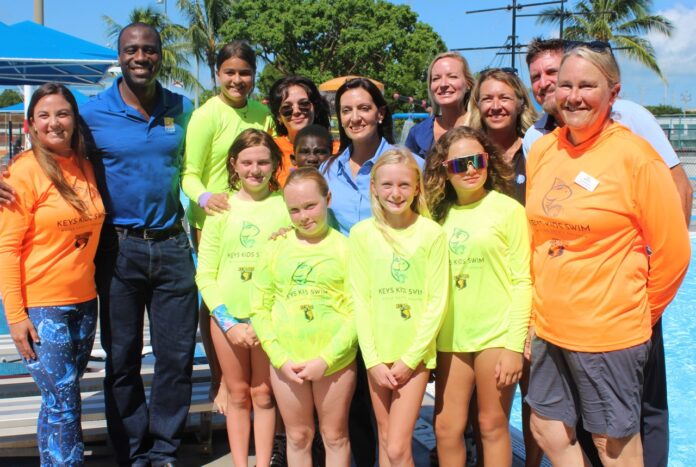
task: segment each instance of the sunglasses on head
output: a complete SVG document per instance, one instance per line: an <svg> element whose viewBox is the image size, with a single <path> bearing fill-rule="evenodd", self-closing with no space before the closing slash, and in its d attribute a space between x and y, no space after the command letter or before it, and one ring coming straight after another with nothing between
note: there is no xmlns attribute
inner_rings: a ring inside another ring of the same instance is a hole
<svg viewBox="0 0 696 467"><path fill-rule="evenodd" d="M505 73L517 76L518 71L516 68L508 67L500 67L496 68L488 68L484 69L480 72L481 74L486 73L488 73L496 71L501 71Z"/></svg>
<svg viewBox="0 0 696 467"><path fill-rule="evenodd" d="M450 174L464 173L468 171L469 166L471 166L475 169L482 169L487 167L487 158L486 160L487 153L480 153L476 154L461 156L443 162L442 164Z"/></svg>
<svg viewBox="0 0 696 467"><path fill-rule="evenodd" d="M294 104L286 104L281 106L279 110L279 114L285 118L289 118L293 115L294 111ZM302 113L308 113L312 109L312 105L311 101L307 100L302 100L297 103L298 110Z"/></svg>
<svg viewBox="0 0 696 467"><path fill-rule="evenodd" d="M582 41L566 41L565 46L565 51L569 51L576 48L580 47L584 47L588 48L593 51L598 52L604 52L609 51L611 54L612 50L611 46L608 42L595 40L595 41L584 42Z"/></svg>

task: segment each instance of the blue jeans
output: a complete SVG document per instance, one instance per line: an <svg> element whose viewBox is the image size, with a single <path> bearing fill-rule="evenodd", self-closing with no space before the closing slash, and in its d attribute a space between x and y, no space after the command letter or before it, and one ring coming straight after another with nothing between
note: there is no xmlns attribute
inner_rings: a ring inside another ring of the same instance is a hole
<svg viewBox="0 0 696 467"><path fill-rule="evenodd" d="M104 225L96 260L101 319L101 341L106 354L106 376L104 382L108 431L119 465L160 465L174 461L190 406L192 383L191 379L197 322L197 290L194 280L195 271L188 239L183 231L164 239L148 240L116 231L113 226ZM140 373L143 338L144 313L146 308L149 316L151 341L155 362L149 405Z"/></svg>
<svg viewBox="0 0 696 467"><path fill-rule="evenodd" d="M40 390L42 401L37 424L38 447L42 466L82 466L84 462L84 447L81 426L81 399L79 381L86 367L94 340L97 317L97 299L88 302L64 306L28 307L29 318L36 329L41 342L32 344L37 360L24 360L30 373Z"/></svg>

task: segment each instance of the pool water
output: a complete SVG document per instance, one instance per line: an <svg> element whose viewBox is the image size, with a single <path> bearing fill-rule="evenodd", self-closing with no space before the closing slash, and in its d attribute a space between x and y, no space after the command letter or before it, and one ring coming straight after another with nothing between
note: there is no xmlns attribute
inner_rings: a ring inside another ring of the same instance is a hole
<svg viewBox="0 0 696 467"><path fill-rule="evenodd" d="M690 266L685 279L675 299L666 310L662 318L667 373L670 441L669 467L685 467L694 465L694 453L696 453L696 417L692 416L696 400L696 321L693 316L696 309L696 236L692 233L691 242L692 252ZM518 389L513 405L511 416L511 425L521 430L520 394Z"/></svg>
<svg viewBox="0 0 696 467"><path fill-rule="evenodd" d="M691 242L692 252L690 267L686 277L675 299L666 310L663 319L663 329L667 367L668 399L670 414L670 448L669 463L670 467L685 467L693 465L693 457L696 452L696 419L693 415L692 411L696 402L696 320L692 317L696 307L696 236L692 234ZM0 363L0 376L25 372L21 363ZM513 406L511 417L511 424L521 430L520 396L517 392ZM9 333L4 317L4 309L0 300L0 335ZM202 349L197 348L196 357L204 358Z"/></svg>

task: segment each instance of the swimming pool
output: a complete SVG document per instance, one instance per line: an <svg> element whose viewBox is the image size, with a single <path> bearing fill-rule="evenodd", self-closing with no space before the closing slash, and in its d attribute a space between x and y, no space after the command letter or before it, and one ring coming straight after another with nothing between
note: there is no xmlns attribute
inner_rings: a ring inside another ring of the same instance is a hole
<svg viewBox="0 0 696 467"><path fill-rule="evenodd" d="M669 463L670 467L686 467L693 464L693 457L696 452L696 418L692 413L696 399L696 321L693 317L693 313L696 308L696 235L692 234L691 242L692 252L690 268L677 296L667 309L663 319L663 329L665 345L668 385L668 398L670 410L670 450ZM515 399L511 417L511 424L521 430L520 407L519 393ZM22 364L10 363L0 363L0 375L15 374ZM0 301L0 334L8 334L8 329L4 319L4 310Z"/></svg>

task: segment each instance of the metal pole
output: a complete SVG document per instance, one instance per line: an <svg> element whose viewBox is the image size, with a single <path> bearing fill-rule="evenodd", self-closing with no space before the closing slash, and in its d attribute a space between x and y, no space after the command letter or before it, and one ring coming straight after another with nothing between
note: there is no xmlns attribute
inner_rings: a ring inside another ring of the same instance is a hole
<svg viewBox="0 0 696 467"><path fill-rule="evenodd" d="M512 47L511 62L511 68L515 69L515 62L516 40L516 22L517 4L517 0L512 0L512 34L511 43Z"/></svg>
<svg viewBox="0 0 696 467"><path fill-rule="evenodd" d="M560 33L559 35L560 39L563 39L564 18L565 17L564 10L564 4L565 0L561 0L561 5L560 9L561 13L560 20Z"/></svg>
<svg viewBox="0 0 696 467"><path fill-rule="evenodd" d="M42 0L34 0L34 22L35 22L39 24L44 25L44 1Z"/></svg>

